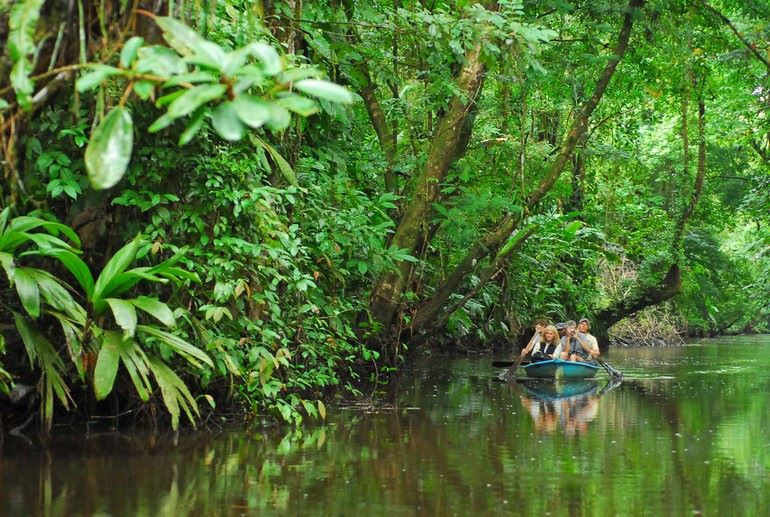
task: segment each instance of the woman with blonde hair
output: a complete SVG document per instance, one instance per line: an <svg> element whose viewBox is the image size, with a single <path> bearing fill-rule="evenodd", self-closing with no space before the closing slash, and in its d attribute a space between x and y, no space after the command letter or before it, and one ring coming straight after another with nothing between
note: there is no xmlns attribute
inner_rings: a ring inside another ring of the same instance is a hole
<svg viewBox="0 0 770 517"><path fill-rule="evenodd" d="M540 336L536 339L531 340L529 344L522 350L521 355L523 357L530 352L532 361L541 361L559 358L562 348L558 331L554 325L548 325L543 330Z"/></svg>

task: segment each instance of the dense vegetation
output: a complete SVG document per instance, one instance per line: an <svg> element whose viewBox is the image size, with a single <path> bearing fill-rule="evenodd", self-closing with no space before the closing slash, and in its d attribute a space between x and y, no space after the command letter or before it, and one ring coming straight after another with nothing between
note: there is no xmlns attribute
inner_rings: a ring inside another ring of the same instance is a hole
<svg viewBox="0 0 770 517"><path fill-rule="evenodd" d="M767 330L770 320L770 120L770 6L760 1L673 0L392 2L106 1L18 0L0 5L0 38L5 43L0 68L0 138L3 171L0 258L10 286L1 297L0 390L40 409L40 423L50 428L56 407L154 418L163 403L175 428L182 414L195 423L203 405L277 416L298 425L304 416L325 416L324 395L337 388L355 394L358 376L382 377L409 352L516 340L536 316L556 319L590 314L605 346L611 326L628 333L663 320L676 330L697 334Z"/></svg>

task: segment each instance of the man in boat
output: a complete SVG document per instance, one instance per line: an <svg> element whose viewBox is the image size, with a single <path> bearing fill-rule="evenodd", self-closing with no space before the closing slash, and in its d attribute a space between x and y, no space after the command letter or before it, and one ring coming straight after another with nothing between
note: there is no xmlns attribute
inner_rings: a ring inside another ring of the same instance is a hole
<svg viewBox="0 0 770 517"><path fill-rule="evenodd" d="M577 325L577 328L573 330L574 340L574 345L569 348L569 361L586 362L592 364L596 363L595 359L600 353L596 338L590 334L590 321L586 318L581 318Z"/></svg>
<svg viewBox="0 0 770 517"><path fill-rule="evenodd" d="M577 345L577 343L574 336L577 324L574 320L569 320L562 324L564 328L560 330L561 340L560 342L561 346L560 358L563 360L569 360L571 353Z"/></svg>

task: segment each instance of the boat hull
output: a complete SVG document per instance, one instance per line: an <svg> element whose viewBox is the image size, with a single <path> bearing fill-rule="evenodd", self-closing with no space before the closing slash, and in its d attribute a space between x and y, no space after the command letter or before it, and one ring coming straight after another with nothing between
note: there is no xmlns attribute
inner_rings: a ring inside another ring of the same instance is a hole
<svg viewBox="0 0 770 517"><path fill-rule="evenodd" d="M524 367L524 369L528 377L537 378L545 378L580 379L591 378L595 376L599 368L598 366L586 363L559 360L558 358L553 360L541 361L532 363Z"/></svg>

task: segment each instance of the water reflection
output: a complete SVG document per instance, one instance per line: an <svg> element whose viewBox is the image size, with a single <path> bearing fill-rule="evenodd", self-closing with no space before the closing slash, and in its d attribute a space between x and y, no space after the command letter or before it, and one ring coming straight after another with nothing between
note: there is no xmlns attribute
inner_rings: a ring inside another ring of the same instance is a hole
<svg viewBox="0 0 770 517"><path fill-rule="evenodd" d="M612 364L627 375L622 385L615 387L602 378L569 384L496 382L488 358L429 358L392 383L394 391L367 411L334 408L323 425L302 430L237 428L210 435L153 437L134 433L60 437L47 447L29 447L16 436L0 436L0 515L424 515L695 515L770 515L770 403L770 341L762 345L729 345L730 367L725 367L723 346L697 346L674 349L613 351Z"/></svg>
<svg viewBox="0 0 770 517"><path fill-rule="evenodd" d="M599 382L594 379L577 380L570 382L555 382L548 380L524 379L514 384L522 405L532 418L538 433L553 434L560 428L568 436L585 433L588 429L588 424L596 419L599 407L599 398L604 394L617 387L620 383L607 383L601 387Z"/></svg>

